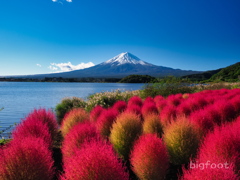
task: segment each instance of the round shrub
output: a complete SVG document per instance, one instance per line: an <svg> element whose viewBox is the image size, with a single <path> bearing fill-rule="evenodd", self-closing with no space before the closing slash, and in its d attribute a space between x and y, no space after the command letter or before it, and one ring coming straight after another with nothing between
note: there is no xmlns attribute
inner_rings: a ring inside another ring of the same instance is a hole
<svg viewBox="0 0 240 180"><path fill-rule="evenodd" d="M240 128L239 122L236 121L235 123L227 125L223 125L220 127L215 127L214 131L211 133L207 134L200 148L199 149L199 153L198 157L200 162L210 161L216 163L233 163L237 170L238 172L240 169L240 137L239 126Z"/></svg>
<svg viewBox="0 0 240 180"><path fill-rule="evenodd" d="M131 97L128 101L128 106L135 105L139 105L137 106L141 107L143 103L141 98L138 96L135 96Z"/></svg>
<svg viewBox="0 0 240 180"><path fill-rule="evenodd" d="M118 101L115 103L114 104L112 108L115 109L120 113L122 113L124 110L125 112L125 110L127 107L127 103L124 101Z"/></svg>
<svg viewBox="0 0 240 180"><path fill-rule="evenodd" d="M176 165L187 164L190 160L190 158L194 158L196 156L197 150L199 146L200 140L200 132L198 128L197 128L192 124L185 118L181 117L174 121L166 127L163 138L166 144L170 158L171 163L175 164Z"/></svg>
<svg viewBox="0 0 240 180"><path fill-rule="evenodd" d="M28 116L24 119L27 121L31 119L32 120L38 121L38 122L40 121L47 125L48 127L48 129L52 137L53 140L56 136L58 131L58 126L57 121L54 114L50 109L48 110L41 108L39 109L34 109L34 111L28 114Z"/></svg>
<svg viewBox="0 0 240 180"><path fill-rule="evenodd" d="M77 97L73 97L71 98L66 98L62 99L62 101L58 104L57 105L55 109L57 117L58 123L61 125L63 119L67 112L68 112L74 108L85 108L86 104L86 102L82 99Z"/></svg>
<svg viewBox="0 0 240 180"><path fill-rule="evenodd" d="M132 112L123 112L123 113L119 115L114 123L113 123L109 139L110 139L110 141L113 145L114 149L116 150L120 157L121 157L126 160L127 160L131 149L134 142L141 134L142 132L142 126L141 121L139 116Z"/></svg>
<svg viewBox="0 0 240 180"><path fill-rule="evenodd" d="M50 148L53 142L52 139L50 132L48 130L48 126L41 121L36 121L38 120L28 118L27 120L24 120L19 124L17 126L14 130L12 134L13 139L17 141L22 141L26 138L29 137L33 137L42 139L48 146L48 148Z"/></svg>
<svg viewBox="0 0 240 180"><path fill-rule="evenodd" d="M152 180L156 179L161 180L165 179L169 165L169 159L167 151L166 146L163 144L162 139L158 138L155 134L145 134L147 135L142 135L136 142L134 145L131 155L130 160L132 167L133 172L135 173L140 180Z"/></svg>
<svg viewBox="0 0 240 180"><path fill-rule="evenodd" d="M126 112L132 112L140 116L142 116L141 111L141 107L135 104L131 104L133 105L129 105L126 110Z"/></svg>
<svg viewBox="0 0 240 180"><path fill-rule="evenodd" d="M155 104L156 103L160 101L164 100L166 99L162 96L160 95L156 95L158 96L155 96L153 100L154 100Z"/></svg>
<svg viewBox="0 0 240 180"><path fill-rule="evenodd" d="M158 110L155 104L155 102L148 101L144 102L144 103L141 110L143 117L147 116L149 114L154 114L152 113L158 114Z"/></svg>
<svg viewBox="0 0 240 180"><path fill-rule="evenodd" d="M176 111L177 115L178 116L189 116L191 113L191 108L188 106L189 105L184 102L181 103L181 104L177 106L176 110L177 112Z"/></svg>
<svg viewBox="0 0 240 180"><path fill-rule="evenodd" d="M182 98L182 94L174 94L176 95L172 94L174 95L169 95L166 100L169 105L178 106L181 102Z"/></svg>
<svg viewBox="0 0 240 180"><path fill-rule="evenodd" d="M73 126L80 122L84 122L89 121L89 115L84 109L78 108L76 109L74 109L69 112L64 118L61 126L61 131L63 136L65 136L70 130Z"/></svg>
<svg viewBox="0 0 240 180"><path fill-rule="evenodd" d="M215 118L219 115L214 113L216 111L211 111L211 109L206 107L205 109L201 109L197 111L195 111L190 114L189 119L193 124L200 128L203 133L203 134L207 134L208 132L213 130L216 124L215 122Z"/></svg>
<svg viewBox="0 0 240 180"><path fill-rule="evenodd" d="M83 143L92 141L93 140L98 140L100 139L100 135L97 131L96 127L92 124L88 122L84 123L80 123L74 126L73 127L70 132L66 135L62 143L62 147L63 161L64 163L70 158L75 155L75 151L81 148Z"/></svg>
<svg viewBox="0 0 240 180"><path fill-rule="evenodd" d="M129 175L126 171L126 167L124 167L121 161L120 161L112 148L112 146L107 143L99 141L90 141L92 142L84 143L83 147L76 152L75 156L71 157L71 160L67 161L64 165L64 170L65 174L62 175L61 179L64 180L103 180L107 179L116 180L129 180Z"/></svg>
<svg viewBox="0 0 240 180"><path fill-rule="evenodd" d="M153 133L157 134L158 137L162 137L163 131L163 127L159 119L159 116L155 114L151 114L147 115L144 119L143 126L143 133L146 134L152 133L153 135Z"/></svg>
<svg viewBox="0 0 240 180"><path fill-rule="evenodd" d="M53 163L52 154L43 140L39 138L29 138L31 137L23 139L22 141L17 141L15 140L11 141L9 145L3 149L0 158L0 179L3 180L52 180L54 175Z"/></svg>
<svg viewBox="0 0 240 180"><path fill-rule="evenodd" d="M155 103L154 100L155 99L149 96L147 97L146 97L143 103L144 104L145 103L149 103L150 102Z"/></svg>
<svg viewBox="0 0 240 180"><path fill-rule="evenodd" d="M173 121L175 121L176 117L176 112L177 114L176 107L172 105L168 105L164 107L160 113L160 120L164 127L165 126L166 126Z"/></svg>
<svg viewBox="0 0 240 180"><path fill-rule="evenodd" d="M220 124L224 123L228 121L232 121L235 117L236 119L236 112L234 107L230 102L229 104L229 100L222 99L217 101L213 104L213 105L215 109L219 114L220 115L220 119L218 120L219 124Z"/></svg>
<svg viewBox="0 0 240 180"><path fill-rule="evenodd" d="M96 122L97 120L97 119L105 109L101 106L99 105L98 105L92 109L90 113L90 121L92 122Z"/></svg>
<svg viewBox="0 0 240 180"><path fill-rule="evenodd" d="M203 108L208 104L205 97L197 93L193 94L191 94L193 95L189 97L185 102L189 107L191 110L192 111L193 111Z"/></svg>
<svg viewBox="0 0 240 180"><path fill-rule="evenodd" d="M159 113L161 113L161 112L167 105L167 101L165 99L161 99L163 100L160 100L156 102L156 106L158 110Z"/></svg>
<svg viewBox="0 0 240 180"><path fill-rule="evenodd" d="M118 111L112 108L108 109L102 112L100 116L98 118L96 124L97 129L100 133L102 136L103 137L107 138L110 134L110 131L113 123L116 119L118 114Z"/></svg>

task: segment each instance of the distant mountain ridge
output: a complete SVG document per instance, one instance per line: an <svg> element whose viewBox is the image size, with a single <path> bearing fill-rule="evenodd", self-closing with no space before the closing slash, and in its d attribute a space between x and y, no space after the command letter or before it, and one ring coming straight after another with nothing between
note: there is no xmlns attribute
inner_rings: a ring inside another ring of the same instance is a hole
<svg viewBox="0 0 240 180"><path fill-rule="evenodd" d="M182 76L192 74L200 73L200 71L183 70L179 69L175 69L168 67L154 65L150 63L143 61L134 55L128 52L126 52L118 55L104 62L94 66L84 69L67 72L55 73L50 74L32 75L28 75L23 77L26 78L40 78L51 77L74 78L82 78L86 77L86 78L90 77L97 78L122 78L132 74L141 75L148 75L156 77L162 77L170 75L177 76Z"/></svg>
<svg viewBox="0 0 240 180"><path fill-rule="evenodd" d="M238 62L234 64L226 67L225 68L221 68L216 70L206 71L202 73L197 74L193 74L185 76L182 77L184 78L188 78L193 81L236 81L240 80L240 62Z"/></svg>

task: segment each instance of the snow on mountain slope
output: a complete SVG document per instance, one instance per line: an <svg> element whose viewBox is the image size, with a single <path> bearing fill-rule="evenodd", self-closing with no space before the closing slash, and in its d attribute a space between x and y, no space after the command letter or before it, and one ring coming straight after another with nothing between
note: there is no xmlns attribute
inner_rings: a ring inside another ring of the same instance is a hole
<svg viewBox="0 0 240 180"><path fill-rule="evenodd" d="M126 53L122 53L117 56L116 56L113 58L102 63L102 65L110 64L113 65L117 66L125 64L136 64L134 65L139 64L149 66L151 66L151 64L145 62L139 59L139 58L128 52L124 52Z"/></svg>

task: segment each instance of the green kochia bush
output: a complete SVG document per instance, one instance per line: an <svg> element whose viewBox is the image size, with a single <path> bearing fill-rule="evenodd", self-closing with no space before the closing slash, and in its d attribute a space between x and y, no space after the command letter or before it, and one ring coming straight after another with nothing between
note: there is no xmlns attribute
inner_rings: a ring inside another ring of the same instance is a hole
<svg viewBox="0 0 240 180"><path fill-rule="evenodd" d="M161 123L158 115L156 114L151 114L147 115L144 119L143 126L143 133L146 134L155 134L153 133L157 134L158 137L162 137L163 131L163 127Z"/></svg>
<svg viewBox="0 0 240 180"><path fill-rule="evenodd" d="M197 150L199 146L200 140L200 133L199 129L192 124L188 119L182 117L177 119L177 120L172 122L166 127L163 138L164 138L164 143L165 141L170 157L170 162L176 165L187 164L190 160L191 156L193 158L196 156Z"/></svg>
<svg viewBox="0 0 240 180"><path fill-rule="evenodd" d="M89 113L84 110L85 109L77 108L79 109L74 109L69 112L65 117L63 120L61 127L61 131L63 136L64 136L70 131L73 126L79 123L81 123L89 121Z"/></svg>
<svg viewBox="0 0 240 180"><path fill-rule="evenodd" d="M155 134L145 134L147 135L142 135L135 143L131 154L130 161L134 172L140 180L161 180L165 179L169 165L169 159L166 147L162 140L163 139L158 138Z"/></svg>
<svg viewBox="0 0 240 180"><path fill-rule="evenodd" d="M119 156L126 160L128 159L130 151L132 147L135 140L141 135L142 131L142 124L139 116L132 112L123 112L123 113L119 115L114 123L113 123L110 136L109 138L111 143L113 144L114 149L118 152Z"/></svg>
<svg viewBox="0 0 240 180"><path fill-rule="evenodd" d="M70 98L65 98L58 104L57 105L55 109L59 125L60 124L61 124L64 117L66 113L70 111L71 109L76 108L85 108L86 104L86 102L82 99L77 97L74 97Z"/></svg>

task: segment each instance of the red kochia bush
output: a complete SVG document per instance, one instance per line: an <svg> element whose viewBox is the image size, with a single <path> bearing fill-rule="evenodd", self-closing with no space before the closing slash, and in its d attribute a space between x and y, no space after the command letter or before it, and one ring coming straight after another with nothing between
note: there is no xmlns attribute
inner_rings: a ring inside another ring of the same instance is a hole
<svg viewBox="0 0 240 180"><path fill-rule="evenodd" d="M158 95L156 96L155 96L153 100L154 100L155 104L156 103L165 99L163 96L159 95Z"/></svg>
<svg viewBox="0 0 240 180"><path fill-rule="evenodd" d="M96 124L96 126L98 130L103 137L108 137L110 135L110 131L113 123L117 117L118 113L118 111L112 108L111 108L109 109L108 109L102 112L100 116L98 118Z"/></svg>
<svg viewBox="0 0 240 180"><path fill-rule="evenodd" d="M25 120L27 121L29 119L33 119L37 121L41 121L47 125L52 137L54 139L56 135L58 130L58 126L57 121L54 114L51 110L48 110L40 108L41 109L36 109L27 116Z"/></svg>
<svg viewBox="0 0 240 180"><path fill-rule="evenodd" d="M63 162L65 162L74 155L74 153L76 150L81 148L83 143L88 142L94 140L98 140L100 139L100 135L97 131L96 127L92 124L88 122L84 123L80 123L74 126L71 130L65 137L63 141L62 146Z"/></svg>
<svg viewBox="0 0 240 180"><path fill-rule="evenodd" d="M124 101L120 101L122 100L118 101L115 103L114 102L113 109L115 109L120 113L122 113L127 107L127 103Z"/></svg>
<svg viewBox="0 0 240 180"><path fill-rule="evenodd" d="M204 97L199 94L195 93L197 94L192 94L192 96L188 98L185 102L189 107L191 110L192 111L193 111L203 108L208 104Z"/></svg>
<svg viewBox="0 0 240 180"><path fill-rule="evenodd" d="M99 117L103 110L104 111L105 110L102 106L98 105L92 109L90 113L90 121L92 122L96 122L98 117Z"/></svg>
<svg viewBox="0 0 240 180"><path fill-rule="evenodd" d="M237 94L234 98L233 97L230 101L230 102L234 108L236 113L236 116L239 116L240 114L240 99L239 101L240 97L240 91L238 96Z"/></svg>
<svg viewBox="0 0 240 180"><path fill-rule="evenodd" d="M105 142L99 141L90 141L92 142L84 143L82 148L78 150L74 156L68 161L64 165L64 170L65 174L62 175L61 179L64 180L103 180L107 179L112 180L128 180L129 176L126 171L126 167L124 167L122 163L118 158L111 145Z"/></svg>
<svg viewBox="0 0 240 180"><path fill-rule="evenodd" d="M137 105L141 107L143 103L141 98L137 96L134 96L130 98L128 102L128 106L135 105Z"/></svg>
<svg viewBox="0 0 240 180"><path fill-rule="evenodd" d="M192 109L188 106L189 105L184 102L182 103L178 106L177 107L176 109L178 117L179 116L189 116L190 115L192 110L190 110Z"/></svg>
<svg viewBox="0 0 240 180"><path fill-rule="evenodd" d="M23 141L25 138L30 137L40 138L44 140L44 141L48 146L50 148L52 144L53 141L52 140L50 132L48 130L48 126L44 122L33 119L28 118L28 119L21 122L15 129L12 134L13 139L17 141Z"/></svg>
<svg viewBox="0 0 240 180"><path fill-rule="evenodd" d="M144 102L144 103L141 110L143 117L147 116L149 114L158 114L158 110L154 102L148 101L146 102Z"/></svg>
<svg viewBox="0 0 240 180"><path fill-rule="evenodd" d="M43 140L39 138L26 138L21 141L17 141L15 140L11 141L9 145L3 149L0 158L0 179L3 180L52 180L54 175L53 163L52 154Z"/></svg>
<svg viewBox="0 0 240 180"><path fill-rule="evenodd" d="M190 163L190 169L188 170L183 169L183 175L182 179L185 180L211 179L232 180L238 180L240 176L238 176L240 168L240 151L239 153L240 145L240 135L239 131L240 123L237 121L232 124L226 125L221 126L223 127L215 127L214 131L208 134L204 140L199 150L198 156L196 160Z"/></svg>
<svg viewBox="0 0 240 180"><path fill-rule="evenodd" d="M126 112L132 112L136 114L141 116L142 115L141 112L141 107L137 105L133 104L129 106L128 106L126 110Z"/></svg>
<svg viewBox="0 0 240 180"><path fill-rule="evenodd" d="M178 106L181 102L182 98L182 94L178 94L174 95L169 95L166 100L168 101L166 102L170 105Z"/></svg>
<svg viewBox="0 0 240 180"><path fill-rule="evenodd" d="M160 120L163 125L166 126L170 123L176 119L176 107L172 105L167 105L167 107L166 105L160 113Z"/></svg>
<svg viewBox="0 0 240 180"><path fill-rule="evenodd" d="M219 114L220 116L219 123L223 123L228 121L232 121L236 116L236 114L234 106L231 104L230 104L228 100L220 99L222 100L219 100L214 103L214 107Z"/></svg>
<svg viewBox="0 0 240 180"><path fill-rule="evenodd" d="M202 109L197 111L192 112L189 118L191 122L200 128L204 134L208 133L208 132L213 130L216 123L214 122L215 118L213 112L211 112L208 108L204 108L206 109Z"/></svg>
<svg viewBox="0 0 240 180"><path fill-rule="evenodd" d="M155 103L153 98L149 96L146 98L145 99L143 103L144 104L145 103L149 103L150 102Z"/></svg>
<svg viewBox="0 0 240 180"><path fill-rule="evenodd" d="M215 127L214 131L206 136L202 145L199 150L199 161L202 162L210 161L216 163L233 163L237 170L240 170L240 135L239 126L240 128L239 122L238 122L228 125L223 125L220 127Z"/></svg>
<svg viewBox="0 0 240 180"><path fill-rule="evenodd" d="M156 106L158 110L159 113L161 113L161 111L167 106L167 102L164 98L163 100L156 101Z"/></svg>
<svg viewBox="0 0 240 180"><path fill-rule="evenodd" d="M136 142L134 145L131 155L130 160L132 166L133 172L137 175L139 179L146 179L150 180L159 179L157 180L165 179L166 174L169 166L169 160L166 146L164 145L163 141L154 134L145 134L147 135L142 135Z"/></svg>

